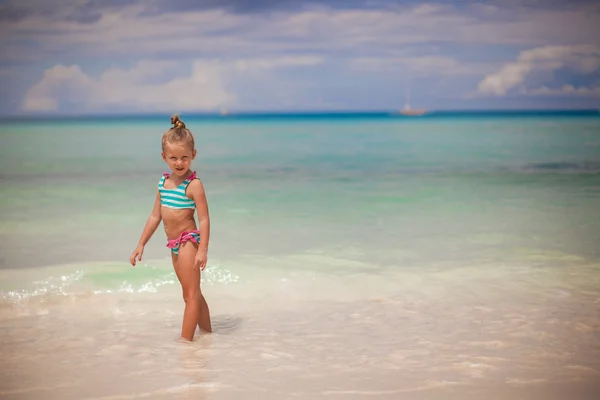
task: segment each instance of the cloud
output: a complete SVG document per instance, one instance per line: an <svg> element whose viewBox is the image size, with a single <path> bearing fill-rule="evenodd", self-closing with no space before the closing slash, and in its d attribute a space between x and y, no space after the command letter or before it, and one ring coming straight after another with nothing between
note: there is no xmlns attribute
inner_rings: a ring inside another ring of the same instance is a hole
<svg viewBox="0 0 600 400"><path fill-rule="evenodd" d="M33 17L44 17L45 19L57 21L70 21L85 24L91 24L96 22L101 18L103 11L108 9L130 5L136 3L136 0L102 0L102 2L95 0L15 0L4 0L0 6L0 21L6 22L19 22L25 19Z"/></svg>
<svg viewBox="0 0 600 400"><path fill-rule="evenodd" d="M428 55L426 56L373 57L362 57L352 60L352 67L358 70L375 72L380 71L392 71L404 68L413 76L444 75L468 75L479 74L490 69L489 65L484 63L468 62L462 62L452 57L436 55Z"/></svg>
<svg viewBox="0 0 600 400"><path fill-rule="evenodd" d="M579 45L577 46L544 46L521 52L516 61L504 65L500 70L486 76L478 85L478 91L483 94L504 95L512 89L524 83L528 76L542 72L552 72L561 69L566 68L582 74L588 74L600 70L600 47L592 45Z"/></svg>
<svg viewBox="0 0 600 400"><path fill-rule="evenodd" d="M590 87L576 87L572 85L563 85L562 87L556 88L551 88L544 86L534 89L526 90L525 89L524 94L532 95L555 96L571 95L586 96L600 96L600 86Z"/></svg>
<svg viewBox="0 0 600 400"><path fill-rule="evenodd" d="M517 6L505 7L474 5L455 6L446 3L410 4L390 3L358 1L348 3L312 2L321 6L302 7L292 12L288 8L280 9L271 2L228 1L217 6L215 1L196 2L179 0L171 4L161 1L112 0L107 3L98 1L68 0L66 5L56 0L29 0L23 2L10 1L1 6L5 17L0 27L0 47L11 50L0 52L0 60L19 60L25 57L36 57L40 60L73 57L89 59L133 55L146 58L162 56L200 58L208 53L212 57L268 55L274 53L320 52L338 56L345 54L368 56L396 55L405 45L426 43L497 44L524 44L536 46L549 44L570 45L574 43L598 43L597 27L600 23L600 15L594 6L577 4L568 10L539 9ZM277 11L262 13L235 13L232 9L262 9Z"/></svg>
<svg viewBox="0 0 600 400"><path fill-rule="evenodd" d="M169 67L168 63L160 62L141 61L132 69L110 68L96 78L92 77L84 72L78 65L65 66L57 65L45 71L42 80L33 86L26 95L23 104L24 110L37 112L60 111L68 112L73 108L79 111L126 108L135 110L142 109L147 111L196 110L210 109L234 101L235 97L225 89L223 79L217 64L204 61L194 62L190 76L176 78L164 83L151 83L151 78Z"/></svg>
<svg viewBox="0 0 600 400"><path fill-rule="evenodd" d="M353 107L384 107L398 101L394 96L409 82L420 90L421 102L434 101L443 93L456 99L469 90L474 90L484 74L490 74L478 95L513 91L527 83L529 88L558 87L540 79L541 74L561 74L564 67L581 74L596 70L597 58L594 54L564 56L578 59L555 69L540 66L551 61L517 59L517 52L526 49L555 48L575 48L581 43L599 47L600 6L595 2L577 0L567 3L556 0L496 0L473 2L419 2L415 0L256 0L0 0L0 69L12 71L3 75L9 83L1 88L0 98L0 112L17 112L20 105L29 110L117 110L203 109L219 107L242 108L306 107L317 103ZM590 82L564 79L556 84L570 84L578 88L590 86ZM499 60L514 60L512 70L504 72ZM180 87L189 88L194 94L177 95Z"/></svg>
<svg viewBox="0 0 600 400"><path fill-rule="evenodd" d="M236 61L235 64L236 69L241 71L257 69L269 69L293 66L312 66L317 65L323 62L323 57L317 56L305 55L303 56L284 56L276 58L262 59L244 59Z"/></svg>
<svg viewBox="0 0 600 400"><path fill-rule="evenodd" d="M142 0L4 0L0 5L0 20L18 20L33 15L44 15L59 19L77 21L83 23L93 23L97 16L108 10L112 10L133 5L143 5L143 15L148 16L171 12L182 13L199 12L219 10L234 14L245 14L295 12L306 10L324 8L336 10L361 9L375 9L405 7L416 7L424 13L439 6L426 4L421 7L419 0L305 0L301 1L293 0Z"/></svg>
<svg viewBox="0 0 600 400"><path fill-rule="evenodd" d="M196 60L191 63L191 70L188 75L167 79L181 64L176 62L149 60L141 61L131 68L108 68L96 78L83 71L79 65L57 65L46 70L41 80L28 91L23 102L23 110L33 112L83 112L126 109L160 112L185 111L204 111L237 105L238 97L231 87L235 79L252 74L255 78L265 71L272 71L279 68L301 66L314 66L321 62L321 58L314 56L287 57L264 60L256 58L231 61L211 60Z"/></svg>

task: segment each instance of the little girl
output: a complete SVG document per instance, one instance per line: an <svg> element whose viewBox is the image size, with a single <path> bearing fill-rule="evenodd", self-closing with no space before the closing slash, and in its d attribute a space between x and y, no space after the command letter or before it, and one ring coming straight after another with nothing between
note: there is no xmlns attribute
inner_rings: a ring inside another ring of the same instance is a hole
<svg viewBox="0 0 600 400"><path fill-rule="evenodd" d="M203 184L190 169L191 162L196 157L196 152L193 135L176 115L170 119L173 127L162 136L162 157L171 170L171 174L165 173L158 183L154 207L149 217L137 246L130 258L131 265L135 266L137 261L141 261L144 248L162 220L168 241L166 246L171 249L172 262L177 276L182 288L185 307L181 338L192 342L197 325L203 332L212 332L208 305L200 289L200 271L206 267L210 230L210 223L207 202ZM194 217L194 209L197 209L199 226L198 231Z"/></svg>

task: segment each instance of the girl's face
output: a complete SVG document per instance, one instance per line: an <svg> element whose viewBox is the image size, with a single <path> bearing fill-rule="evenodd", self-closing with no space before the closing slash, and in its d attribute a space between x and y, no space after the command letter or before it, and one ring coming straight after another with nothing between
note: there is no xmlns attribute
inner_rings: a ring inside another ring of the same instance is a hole
<svg viewBox="0 0 600 400"><path fill-rule="evenodd" d="M196 155L196 150L190 148L190 145L186 143L172 143L166 142L164 150L161 154L163 159L169 166L169 167L176 176L184 177L189 170L192 162Z"/></svg>

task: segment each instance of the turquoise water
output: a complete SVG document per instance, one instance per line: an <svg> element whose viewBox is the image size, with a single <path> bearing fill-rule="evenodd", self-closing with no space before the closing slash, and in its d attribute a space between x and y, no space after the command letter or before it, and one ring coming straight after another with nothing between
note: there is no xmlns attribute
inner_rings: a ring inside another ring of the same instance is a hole
<svg viewBox="0 0 600 400"><path fill-rule="evenodd" d="M598 259L600 238L596 208L600 203L600 117L517 117L397 119L382 116L366 118L220 120L187 119L197 138L199 154L194 166L206 185L213 226L213 254L301 252L315 249L345 247L369 254L370 259L392 261L398 248L413 255L397 266L480 257L514 258L514 247L560 252L588 259ZM54 120L31 123L9 122L2 124L0 211L4 219L0 226L1 268L20 268L90 261L126 260L150 211L156 184L166 166L160 158L160 135L167 125L161 119L112 119L102 120ZM148 250L152 257L164 256L162 231L158 231Z"/></svg>
<svg viewBox="0 0 600 400"><path fill-rule="evenodd" d="M327 389L324 376L337 381L340 394L360 375L372 379L362 389L394 395L399 372L412 359L404 387L439 387L440 382L480 386L490 382L540 382L573 378L574 369L548 370L548 365L565 365L600 372L598 348L600 301L600 114L462 114L414 118L368 115L218 117L182 117L195 135L199 154L193 166L206 187L212 226L208 266L202 277L217 333L207 357L218 367L190 366L214 387L190 386L191 390L207 389L213 398L235 398L234 385L260 397L254 373L274 361L279 382L290 378L295 391ZM150 213L158 180L166 167L160 157L160 139L169 117L6 120L0 124L0 269L1 321L16 352L8 354L27 371L28 362L52 365L55 356L38 357L43 338L67 352L73 360L91 357L87 369L119 374L118 364L140 373L109 390L91 371L88 377L100 398L143 392L139 376L165 373L156 358L166 359L175 350L164 343L179 333L182 304L161 226L147 246L143 264L134 270L127 262ZM66 365L31 389L25 376L0 389L7 396L51 390L60 398L79 398L84 386L60 386L71 372ZM158 386L188 384L187 373L160 378L148 396L164 394ZM310 358L332 350L329 367ZM140 344L155 349L152 356L133 351ZM288 389L273 381L273 390L284 398ZM366 369L347 370L359 358ZM311 366L301 380L293 371ZM44 333L38 338L29 328L33 323ZM240 342L249 352L236 356ZM421 345L431 353L414 353Z"/></svg>

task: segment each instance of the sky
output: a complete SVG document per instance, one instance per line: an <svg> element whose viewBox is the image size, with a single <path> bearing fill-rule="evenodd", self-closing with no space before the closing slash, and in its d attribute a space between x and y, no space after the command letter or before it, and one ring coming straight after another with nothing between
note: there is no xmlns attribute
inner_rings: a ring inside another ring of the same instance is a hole
<svg viewBox="0 0 600 400"><path fill-rule="evenodd" d="M583 0L513 0L420 2L405 0L41 0L0 0L0 115L35 114L153 113L269 111L395 110L403 107L409 98L411 107L431 110L577 108L600 108L600 2Z"/></svg>

